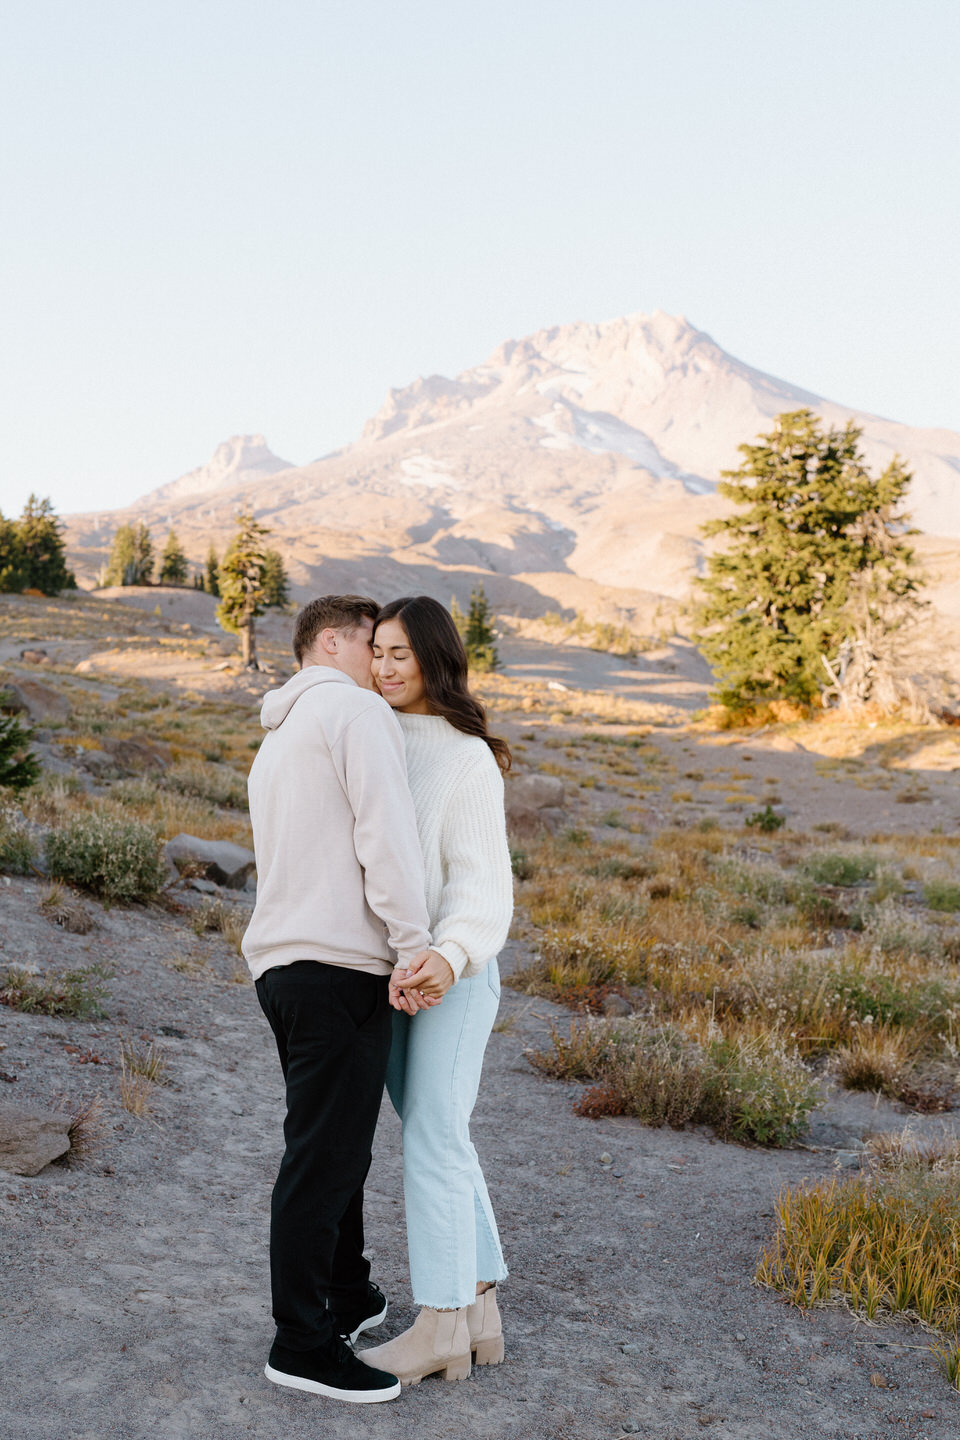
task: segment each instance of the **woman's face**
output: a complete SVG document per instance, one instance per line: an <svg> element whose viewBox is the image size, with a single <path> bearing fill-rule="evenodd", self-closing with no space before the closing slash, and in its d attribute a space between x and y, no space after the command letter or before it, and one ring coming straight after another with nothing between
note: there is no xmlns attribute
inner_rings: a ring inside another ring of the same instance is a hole
<svg viewBox="0 0 960 1440"><path fill-rule="evenodd" d="M372 675L377 688L392 707L409 714L430 714L422 672L399 618L393 618L382 622L377 628L373 641Z"/></svg>

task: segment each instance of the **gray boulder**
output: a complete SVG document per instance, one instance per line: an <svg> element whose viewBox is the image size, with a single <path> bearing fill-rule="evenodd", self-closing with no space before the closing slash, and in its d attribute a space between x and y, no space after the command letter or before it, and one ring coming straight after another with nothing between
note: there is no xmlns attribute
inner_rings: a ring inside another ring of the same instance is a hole
<svg viewBox="0 0 960 1440"><path fill-rule="evenodd" d="M508 828L517 838L530 838L546 829L553 831L567 818L564 806L565 795L563 782L557 777L539 774L528 774L508 781L506 789L506 812Z"/></svg>
<svg viewBox="0 0 960 1440"><path fill-rule="evenodd" d="M0 1108L0 1167L15 1174L34 1176L53 1160L65 1154L70 1148L69 1130L71 1121L66 1115L34 1109L3 1105Z"/></svg>
<svg viewBox="0 0 960 1440"><path fill-rule="evenodd" d="M230 889L243 889L256 864L254 852L230 842L209 840L181 833L168 842L164 850L165 857L181 872L190 869L194 874Z"/></svg>
<svg viewBox="0 0 960 1440"><path fill-rule="evenodd" d="M71 713L71 707L67 699L56 690L32 680L21 679L15 683L8 681L0 682L0 710L18 714L26 714L32 722L66 721Z"/></svg>
<svg viewBox="0 0 960 1440"><path fill-rule="evenodd" d="M163 742L148 738L128 738L122 739L106 737L102 741L103 748L112 758L116 766L121 769L136 772L162 772L172 763L173 757L170 747Z"/></svg>
<svg viewBox="0 0 960 1440"><path fill-rule="evenodd" d="M104 750L91 750L85 749L77 756L77 763L85 770L97 778L116 774L119 768L113 756Z"/></svg>

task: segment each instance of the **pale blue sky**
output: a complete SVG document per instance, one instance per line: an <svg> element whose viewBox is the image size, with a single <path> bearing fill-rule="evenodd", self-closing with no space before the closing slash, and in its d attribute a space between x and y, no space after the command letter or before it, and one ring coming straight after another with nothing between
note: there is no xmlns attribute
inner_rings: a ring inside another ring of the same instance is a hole
<svg viewBox="0 0 960 1440"><path fill-rule="evenodd" d="M353 439L390 387L478 363L500 342L548 325L657 309L683 314L742 360L841 402L916 424L960 429L960 4L944 0L491 0L5 0L0 67L3 427L0 509L16 514L30 488L52 497L60 512L123 503L203 462L229 434L262 431L276 453L300 464Z"/></svg>

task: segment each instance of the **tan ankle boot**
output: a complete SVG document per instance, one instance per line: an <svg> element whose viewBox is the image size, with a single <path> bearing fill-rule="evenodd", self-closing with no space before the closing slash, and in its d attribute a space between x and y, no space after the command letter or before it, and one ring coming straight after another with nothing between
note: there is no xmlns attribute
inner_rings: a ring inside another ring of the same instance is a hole
<svg viewBox="0 0 960 1440"><path fill-rule="evenodd" d="M358 1358L372 1367L395 1374L404 1386L416 1385L426 1376L441 1371L445 1381L455 1381L467 1378L471 1370L471 1342L467 1319L468 1307L446 1312L425 1307L420 1312L412 1327L388 1343L359 1352Z"/></svg>
<svg viewBox="0 0 960 1440"><path fill-rule="evenodd" d="M492 1285L469 1306L467 1313L471 1350L475 1352L475 1362L478 1366L502 1363L505 1354L501 1320L496 1297L496 1285Z"/></svg>

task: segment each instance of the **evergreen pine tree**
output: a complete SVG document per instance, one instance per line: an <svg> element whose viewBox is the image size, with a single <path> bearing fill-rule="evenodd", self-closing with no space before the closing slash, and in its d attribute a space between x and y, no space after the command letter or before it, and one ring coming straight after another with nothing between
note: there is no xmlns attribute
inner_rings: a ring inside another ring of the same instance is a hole
<svg viewBox="0 0 960 1440"><path fill-rule="evenodd" d="M27 749L31 731L22 726L16 717L0 714L0 786L16 791L22 791L35 784L40 774L39 763L35 755ZM2 691L0 691L0 704L2 704Z"/></svg>
<svg viewBox="0 0 960 1440"><path fill-rule="evenodd" d="M461 640L465 640L467 629L467 618L459 604L455 596L452 596L450 606L450 613Z"/></svg>
<svg viewBox="0 0 960 1440"><path fill-rule="evenodd" d="M499 660L495 644L495 635L488 601L482 583L471 592L469 611L463 637L469 664L472 669L479 672L489 671L497 668Z"/></svg>
<svg viewBox="0 0 960 1440"><path fill-rule="evenodd" d="M251 512L242 512L237 515L238 532L230 543L218 572L220 600L216 613L218 621L224 629L240 635L242 663L246 668L259 669L256 651L255 620L265 609L263 578L265 559L263 537L270 532L256 520Z"/></svg>
<svg viewBox="0 0 960 1440"><path fill-rule="evenodd" d="M135 577L123 583L146 586L151 584L154 566L154 549L148 526L140 520L134 528L134 555Z"/></svg>
<svg viewBox="0 0 960 1440"><path fill-rule="evenodd" d="M112 548L105 575L105 586L120 586L134 582L125 578L135 570L135 548L133 527L128 524L120 525L114 535Z"/></svg>
<svg viewBox="0 0 960 1440"><path fill-rule="evenodd" d="M4 518L0 511L0 592L18 593L24 589L27 583L27 574L21 538L16 522Z"/></svg>
<svg viewBox="0 0 960 1440"><path fill-rule="evenodd" d="M704 534L722 536L727 545L710 558L706 575L697 582L700 596L695 615L698 644L722 681L718 698L731 709L744 708L755 702L783 697L810 704L828 679L823 659L857 628L859 615L888 628L900 624L920 607L919 586L901 507L911 476L896 458L876 480L867 473L858 445L862 432L851 423L843 430L822 430L818 416L805 409L777 416L774 431L738 448L745 457L739 469L726 472L717 489L737 507L733 514L703 526Z"/></svg>
<svg viewBox="0 0 960 1440"><path fill-rule="evenodd" d="M208 551L205 567L205 583L204 587L208 593L215 597L219 597L220 593L219 584L219 562L216 549L211 541Z"/></svg>
<svg viewBox="0 0 960 1440"><path fill-rule="evenodd" d="M188 575L188 565L187 558L174 531L171 526L161 559L161 566L159 576L160 584L182 585L186 583Z"/></svg>
<svg viewBox="0 0 960 1440"><path fill-rule="evenodd" d="M25 576L24 587L40 590L44 595L55 595L66 589L76 589L75 578L66 566L66 549L62 534L62 522L56 517L51 501L31 494L16 526L22 549Z"/></svg>
<svg viewBox="0 0 960 1440"><path fill-rule="evenodd" d="M290 600L287 575L282 557L278 551L267 548L264 552L264 562L262 581L266 606L281 608L289 604Z"/></svg>
<svg viewBox="0 0 960 1440"><path fill-rule="evenodd" d="M115 534L105 579L108 586L142 586L150 584L154 565L153 546L148 527L142 520L135 525L126 524L120 526Z"/></svg>

